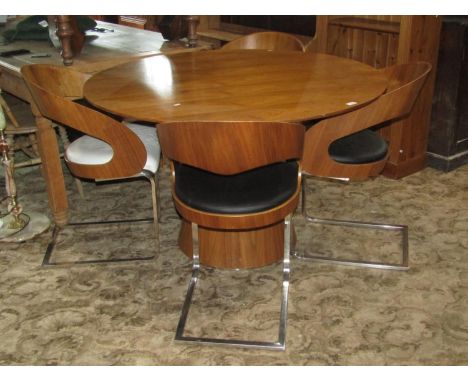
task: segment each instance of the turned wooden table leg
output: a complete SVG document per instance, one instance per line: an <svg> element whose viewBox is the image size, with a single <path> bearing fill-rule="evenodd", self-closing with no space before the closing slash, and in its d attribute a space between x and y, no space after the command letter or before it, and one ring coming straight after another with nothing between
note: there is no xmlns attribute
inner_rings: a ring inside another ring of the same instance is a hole
<svg viewBox="0 0 468 382"><path fill-rule="evenodd" d="M188 42L188 47L192 48L197 46L198 38L197 33L197 29L199 22L199 16L187 16L186 18L188 25L188 36L187 34Z"/></svg>
<svg viewBox="0 0 468 382"><path fill-rule="evenodd" d="M68 222L68 203L63 173L60 158L59 149L55 132L50 121L42 117L36 107L32 104L32 109L38 129L37 134L37 142L40 155L42 162L42 170L46 185L49 201L49 205L52 211L54 221L57 226L65 226Z"/></svg>
<svg viewBox="0 0 468 382"><path fill-rule="evenodd" d="M73 64L73 56L74 56L72 48L72 39L74 32L72 25L71 16L60 15L56 17L57 31L57 35L59 38L61 43L62 51L61 53L64 65L68 66Z"/></svg>

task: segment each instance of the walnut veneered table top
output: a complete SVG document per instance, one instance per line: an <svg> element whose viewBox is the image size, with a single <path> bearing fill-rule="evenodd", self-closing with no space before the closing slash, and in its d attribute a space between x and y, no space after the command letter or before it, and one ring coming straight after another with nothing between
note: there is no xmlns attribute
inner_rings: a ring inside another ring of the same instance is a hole
<svg viewBox="0 0 468 382"><path fill-rule="evenodd" d="M306 121L341 113L372 101L385 91L387 81L384 73L362 63L329 55L295 52L276 52L253 50L225 51L220 50L191 52L170 56L154 56L114 67L96 74L85 84L84 93L87 100L98 107L123 117L153 122L185 120L280 121Z"/></svg>

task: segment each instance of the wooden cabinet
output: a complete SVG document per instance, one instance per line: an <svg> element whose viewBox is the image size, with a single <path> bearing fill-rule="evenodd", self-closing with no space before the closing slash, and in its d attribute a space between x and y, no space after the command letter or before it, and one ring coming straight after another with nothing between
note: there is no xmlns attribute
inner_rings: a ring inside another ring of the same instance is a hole
<svg viewBox="0 0 468 382"><path fill-rule="evenodd" d="M315 34L316 22L317 16L312 15L306 16L307 15L296 16L292 15L286 16L281 15L275 16L258 15L256 16L227 16L229 15L219 16L212 15L210 16L191 16L197 17L199 24L196 32L199 39L210 43L217 47L221 46L223 43L231 41L243 35L261 31L271 30L294 34L304 42L309 41Z"/></svg>
<svg viewBox="0 0 468 382"><path fill-rule="evenodd" d="M155 30L154 27L154 21L151 17L145 16L128 16L122 15L124 16L118 16L118 22L119 24L137 28L142 29Z"/></svg>
<svg viewBox="0 0 468 382"><path fill-rule="evenodd" d="M327 25L323 25L317 36L318 39L326 39L322 44L323 48L318 48L314 47L314 51L324 51L324 47L327 53L356 60L378 68L394 65L397 60L400 31L401 16L372 16L372 18L362 16L358 17L339 17L327 16ZM321 32L325 36L320 36Z"/></svg>
<svg viewBox="0 0 468 382"><path fill-rule="evenodd" d="M382 134L390 143L390 154L389 159L382 174L392 178L400 178L418 171L425 167L427 158L427 146L438 52L441 23L441 17L431 16L317 16L317 34L311 42L311 51L323 52L349 58L360 61L378 68L417 61L426 61L432 64L433 68L410 115L406 118L393 123L380 130Z"/></svg>
<svg viewBox="0 0 468 382"><path fill-rule="evenodd" d="M134 28L160 32L166 40L174 41L188 36L188 21L187 16L172 16L150 15L120 15L118 16L92 16L94 19L132 27Z"/></svg>
<svg viewBox="0 0 468 382"><path fill-rule="evenodd" d="M428 145L429 165L445 171L449 171L463 164L468 163L468 16L446 16L443 21L440 44L439 56L433 105L430 133Z"/></svg>
<svg viewBox="0 0 468 382"><path fill-rule="evenodd" d="M108 22L127 26L136 28L154 31L158 31L157 23L162 16L138 15L101 15L99 16L91 16L96 20Z"/></svg>

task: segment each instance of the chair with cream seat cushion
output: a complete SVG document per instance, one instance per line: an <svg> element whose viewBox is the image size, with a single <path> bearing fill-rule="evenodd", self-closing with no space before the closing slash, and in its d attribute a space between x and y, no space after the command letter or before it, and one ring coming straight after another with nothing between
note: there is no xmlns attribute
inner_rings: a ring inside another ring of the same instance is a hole
<svg viewBox="0 0 468 382"><path fill-rule="evenodd" d="M132 123L122 123L99 111L73 100L81 99L83 86L88 77L87 75L64 67L40 64L23 66L21 73L31 93L34 104L44 117L85 134L72 142L67 148L64 155L65 161L72 174L78 177L100 181L145 177L150 181L152 193L153 217L149 220L154 222L156 237L159 246L158 212L156 183L160 156L160 149L155 127ZM60 263L50 261L60 229L56 225L42 265L56 265ZM108 262L152 259L153 256L105 260L82 260L74 263L83 263ZM104 221L85 223L70 223L69 225L97 224L110 223L119 223L123 221L102 222ZM143 219L125 220L125 222L139 221Z"/></svg>
<svg viewBox="0 0 468 382"><path fill-rule="evenodd" d="M65 151L67 161L86 165L98 165L106 163L110 161L113 155L112 146L101 140L87 135L84 135L71 143ZM143 169L154 174L158 171L160 156L160 149L157 134L155 128L135 123L124 122L122 123L132 130L144 144L147 154L147 159Z"/></svg>

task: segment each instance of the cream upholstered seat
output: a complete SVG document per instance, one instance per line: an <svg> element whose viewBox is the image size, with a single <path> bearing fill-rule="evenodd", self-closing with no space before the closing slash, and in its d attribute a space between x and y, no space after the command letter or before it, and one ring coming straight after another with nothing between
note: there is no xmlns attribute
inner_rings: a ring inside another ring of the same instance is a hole
<svg viewBox="0 0 468 382"><path fill-rule="evenodd" d="M71 162L87 165L97 165L106 163L110 161L113 155L112 146L99 139L86 135L84 135L71 143L68 147L65 152L66 159ZM135 123L124 122L124 124L132 130L141 140L145 147L147 155L147 159L143 169L155 174L159 166L160 154L160 149L157 134L155 128Z"/></svg>

